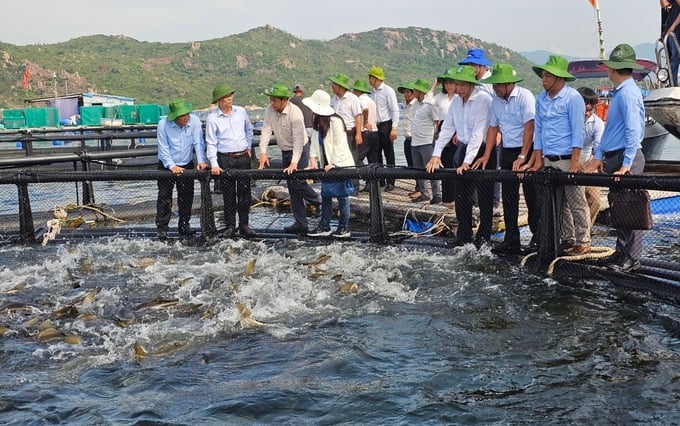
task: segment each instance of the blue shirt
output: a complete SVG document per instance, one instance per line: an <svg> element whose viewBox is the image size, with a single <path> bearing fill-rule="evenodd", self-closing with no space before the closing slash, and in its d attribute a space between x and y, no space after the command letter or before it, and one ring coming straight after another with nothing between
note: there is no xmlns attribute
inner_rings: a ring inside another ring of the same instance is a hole
<svg viewBox="0 0 680 426"><path fill-rule="evenodd" d="M528 90L521 87L515 86L507 100L498 96L493 97L490 117L489 126L494 127L498 127L502 135L502 143L504 148L520 148L523 146L524 126L529 121L534 120L536 112L536 100L533 94Z"/></svg>
<svg viewBox="0 0 680 426"><path fill-rule="evenodd" d="M601 142L595 153L595 160L602 160L604 153L624 149L624 158L622 166L630 168L637 151L641 146L645 131L645 113L642 95L639 88L632 78L628 78L619 84L613 91L604 132Z"/></svg>
<svg viewBox="0 0 680 426"><path fill-rule="evenodd" d="M173 121L168 121L166 117L162 117L157 126L157 134L158 158L168 170L177 165L182 166L189 164L193 161L194 152L199 163L206 163L205 146L201 122L197 116L190 114L190 119L187 125L181 128Z"/></svg>
<svg viewBox="0 0 680 426"><path fill-rule="evenodd" d="M585 131L585 105L583 98L577 90L565 85L552 100L545 90L536 97L536 112L534 142L534 150L542 150L542 155L571 155L573 147L582 149Z"/></svg>
<svg viewBox="0 0 680 426"><path fill-rule="evenodd" d="M227 115L219 108L210 111L206 118L206 133L207 155L212 167L218 167L217 153L231 153L243 151L247 149L251 149L253 140L253 126L244 107L233 105L231 113Z"/></svg>

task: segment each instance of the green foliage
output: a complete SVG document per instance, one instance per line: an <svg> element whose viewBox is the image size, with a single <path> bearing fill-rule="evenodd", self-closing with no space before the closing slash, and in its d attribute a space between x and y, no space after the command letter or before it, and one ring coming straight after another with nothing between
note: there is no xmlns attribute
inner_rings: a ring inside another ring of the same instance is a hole
<svg viewBox="0 0 680 426"><path fill-rule="evenodd" d="M181 96L198 109L210 106L212 87L225 81L236 88L236 104L265 106L269 100L262 92L274 83L292 84L301 82L307 89L307 95L317 88L330 89L329 77L339 72L347 74L352 81L357 78L366 79L368 69L375 65L383 67L389 84L394 87L419 78L433 79L462 59L469 48L482 47L491 61L511 63L524 79L523 86L535 92L540 91L540 81L531 70L531 62L511 50L464 35L415 27L393 29L383 28L363 33L345 34L331 41L302 40L270 26L256 28L241 34L199 42L174 43L140 42L127 37L96 35L77 38L64 43L21 46L0 43L4 66L0 68L0 107L22 107L24 99L54 96L56 74L57 94L84 92L106 93L135 98L137 103L166 103ZM32 77L29 89L23 90L22 79L26 65L31 69Z"/></svg>

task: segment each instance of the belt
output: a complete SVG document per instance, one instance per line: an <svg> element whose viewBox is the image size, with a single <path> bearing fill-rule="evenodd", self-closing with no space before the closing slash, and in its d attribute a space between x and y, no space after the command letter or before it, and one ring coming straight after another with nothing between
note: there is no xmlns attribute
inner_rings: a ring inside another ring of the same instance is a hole
<svg viewBox="0 0 680 426"><path fill-rule="evenodd" d="M573 155L570 154L566 155L546 155L543 157L551 161L570 160L572 156Z"/></svg>
<svg viewBox="0 0 680 426"><path fill-rule="evenodd" d="M618 150L605 152L603 154L604 159L608 159L612 157L616 156L620 154L623 154L625 150L625 148L623 148Z"/></svg>
<svg viewBox="0 0 680 426"><path fill-rule="evenodd" d="M244 151L234 152L224 153L218 152L218 155L223 156L229 158L240 158L248 155L248 150L242 150Z"/></svg>

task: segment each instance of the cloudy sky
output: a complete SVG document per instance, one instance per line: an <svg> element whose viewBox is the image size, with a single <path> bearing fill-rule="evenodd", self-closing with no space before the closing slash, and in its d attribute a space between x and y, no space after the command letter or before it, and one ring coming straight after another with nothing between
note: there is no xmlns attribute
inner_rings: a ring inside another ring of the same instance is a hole
<svg viewBox="0 0 680 426"><path fill-rule="evenodd" d="M345 33L368 31L382 27L401 27L416 26L465 34L518 51L546 50L571 56L594 57L598 54L598 37L596 13L588 0L393 0L374 2L363 0L343 0L339 2L303 0L107 0L25 0L2 3L3 22L0 26L0 42L20 45L61 42L74 38L92 34L125 35L141 41L178 42L207 40L245 32L253 28L270 24L301 39L331 40ZM599 0L607 52L621 41L634 45L654 41L658 37L660 14L658 0Z"/></svg>

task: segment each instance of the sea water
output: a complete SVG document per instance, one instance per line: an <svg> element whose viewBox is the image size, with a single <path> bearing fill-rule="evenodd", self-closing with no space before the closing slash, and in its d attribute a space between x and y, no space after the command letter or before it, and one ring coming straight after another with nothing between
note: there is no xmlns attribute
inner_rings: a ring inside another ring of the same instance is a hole
<svg viewBox="0 0 680 426"><path fill-rule="evenodd" d="M517 266L471 245L450 250L385 246L347 242L221 240L208 247L192 247L143 239L105 238L39 247L0 246L0 360L0 424L342 424L373 425L396 424L671 424L680 422L677 396L680 392L680 307L675 303L594 280L560 282L528 274Z"/></svg>

